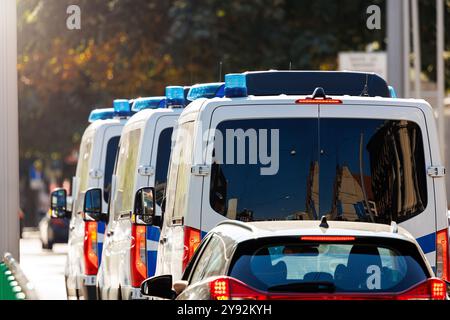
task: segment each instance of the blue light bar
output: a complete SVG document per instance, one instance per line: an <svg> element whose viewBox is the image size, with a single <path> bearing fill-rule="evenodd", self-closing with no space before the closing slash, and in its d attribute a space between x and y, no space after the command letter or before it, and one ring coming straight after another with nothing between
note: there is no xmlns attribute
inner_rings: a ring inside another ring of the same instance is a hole
<svg viewBox="0 0 450 320"><path fill-rule="evenodd" d="M206 98L210 99L216 97L223 97L223 91L224 83L220 82L219 83L215 83L197 84L192 86L187 96L187 100L191 101L191 102L197 99L202 98Z"/></svg>
<svg viewBox="0 0 450 320"><path fill-rule="evenodd" d="M395 90L392 86L388 86L389 91L391 99L392 98L397 98L397 95Z"/></svg>
<svg viewBox="0 0 450 320"><path fill-rule="evenodd" d="M114 109L112 108L104 108L102 109L95 109L91 111L88 121L91 123L97 120L101 120L112 119L114 116Z"/></svg>
<svg viewBox="0 0 450 320"><path fill-rule="evenodd" d="M226 97L247 97L247 90L246 75L244 74L228 74L226 75L225 76L225 86L224 93Z"/></svg>
<svg viewBox="0 0 450 320"><path fill-rule="evenodd" d="M137 112L144 109L152 109L165 108L165 104L166 98L165 96L156 96L154 97L144 97L135 99L132 106L132 110L133 112Z"/></svg>
<svg viewBox="0 0 450 320"><path fill-rule="evenodd" d="M168 86L165 91L166 95L166 103L167 107L184 107L185 103L185 100L184 87L180 86Z"/></svg>
<svg viewBox="0 0 450 320"><path fill-rule="evenodd" d="M125 99L115 99L113 103L115 116L123 117L130 116L131 114L130 105L129 100Z"/></svg>

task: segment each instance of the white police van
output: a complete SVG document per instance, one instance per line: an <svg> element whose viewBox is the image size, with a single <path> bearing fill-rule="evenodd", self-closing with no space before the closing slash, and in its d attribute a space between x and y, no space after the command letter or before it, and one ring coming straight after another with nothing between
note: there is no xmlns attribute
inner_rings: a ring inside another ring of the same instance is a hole
<svg viewBox="0 0 450 320"><path fill-rule="evenodd" d="M158 250L157 275L172 274L175 280L179 280L186 265L205 234L225 218L244 221L281 220L315 220L325 216L330 220L358 221L390 224L393 220L414 235L439 278L448 279L448 221L444 174L433 111L427 101L412 99L396 99L384 80L374 74L347 72L268 71L226 75L225 98L199 99L190 104L180 116L169 172L164 218Z"/></svg>
<svg viewBox="0 0 450 320"><path fill-rule="evenodd" d="M71 217L69 230L68 253L65 270L65 281L68 298L96 299L95 285L97 272L101 257L105 224L104 216L92 216L84 212L85 194L88 189L99 188L101 195L99 199L103 206L107 206L111 189L111 180L121 132L128 118L131 114L129 100L117 99L114 103L114 109L110 108L93 110L89 118L90 124L84 132L81 142L77 167L72 186L72 193L73 201L71 210L66 210L66 196L65 191L59 189L52 192L52 198L58 199L52 202L53 218L68 213Z"/></svg>
<svg viewBox="0 0 450 320"><path fill-rule="evenodd" d="M100 299L142 299L139 288L142 281L148 277L154 275L156 266L156 252L159 239L161 222L161 208L163 201L171 149L171 137L178 118L185 105L185 88L176 86L166 87L166 96L135 99L132 110L139 112L129 119L123 130L113 179L114 185L110 210L109 222L107 226L102 260L99 270L97 283L98 289L98 295ZM213 83L205 85L193 85L187 95L187 103L201 97L213 97L223 91L223 83ZM146 203L154 201L144 197L149 194L149 188L156 190L156 210L150 212L147 208ZM98 190L93 189L88 192L95 194L94 198L98 197Z"/></svg>

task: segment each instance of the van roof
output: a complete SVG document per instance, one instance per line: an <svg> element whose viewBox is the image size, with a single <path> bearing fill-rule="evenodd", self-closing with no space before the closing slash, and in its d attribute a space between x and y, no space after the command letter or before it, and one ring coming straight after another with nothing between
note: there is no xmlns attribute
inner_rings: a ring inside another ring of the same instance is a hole
<svg viewBox="0 0 450 320"><path fill-rule="evenodd" d="M308 98L312 95L305 96L307 95L277 95L275 96L251 96L240 98L220 98L206 99L202 98L192 102L184 109L179 120L182 124L183 118L188 116L192 117L192 114L201 113L220 106L239 106L265 104L280 104L295 105L295 100ZM328 97L341 100L343 105L351 105L358 104L370 106L414 107L418 107L425 111L431 111L432 109L428 102L422 99L406 99L394 98L372 97L350 96L346 95L342 96L337 96L333 95ZM320 99L316 99L318 100L317 104L320 104Z"/></svg>

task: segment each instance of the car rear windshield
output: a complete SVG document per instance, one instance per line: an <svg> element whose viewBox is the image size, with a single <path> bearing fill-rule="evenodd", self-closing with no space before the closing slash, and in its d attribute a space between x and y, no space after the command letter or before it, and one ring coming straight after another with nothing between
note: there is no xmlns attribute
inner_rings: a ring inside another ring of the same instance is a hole
<svg viewBox="0 0 450 320"><path fill-rule="evenodd" d="M426 169L421 129L416 123L404 120L329 118L281 118L277 119L251 119L224 121L217 126L217 132L225 139L215 139L214 158L211 171L210 202L212 209L230 219L245 221L280 220L315 220L327 215L327 219L383 223L403 222L423 212L427 204Z"/></svg>
<svg viewBox="0 0 450 320"><path fill-rule="evenodd" d="M401 292L425 280L430 276L422 257L414 244L402 240L382 239L358 239L354 241L338 242L325 242L303 241L298 238L277 238L279 239L254 240L242 243L237 250L231 264L229 275L241 281L254 288L268 292L318 292L322 291L333 292L361 292L365 293L376 292Z"/></svg>

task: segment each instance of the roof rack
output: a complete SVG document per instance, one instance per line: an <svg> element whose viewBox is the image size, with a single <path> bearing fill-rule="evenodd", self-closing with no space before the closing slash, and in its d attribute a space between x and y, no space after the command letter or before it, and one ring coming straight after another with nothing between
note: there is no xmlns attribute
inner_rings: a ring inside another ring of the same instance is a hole
<svg viewBox="0 0 450 320"><path fill-rule="evenodd" d="M255 233L256 229L254 226L247 223L235 220L225 220L220 222L215 226L226 225L231 225L241 227Z"/></svg>

